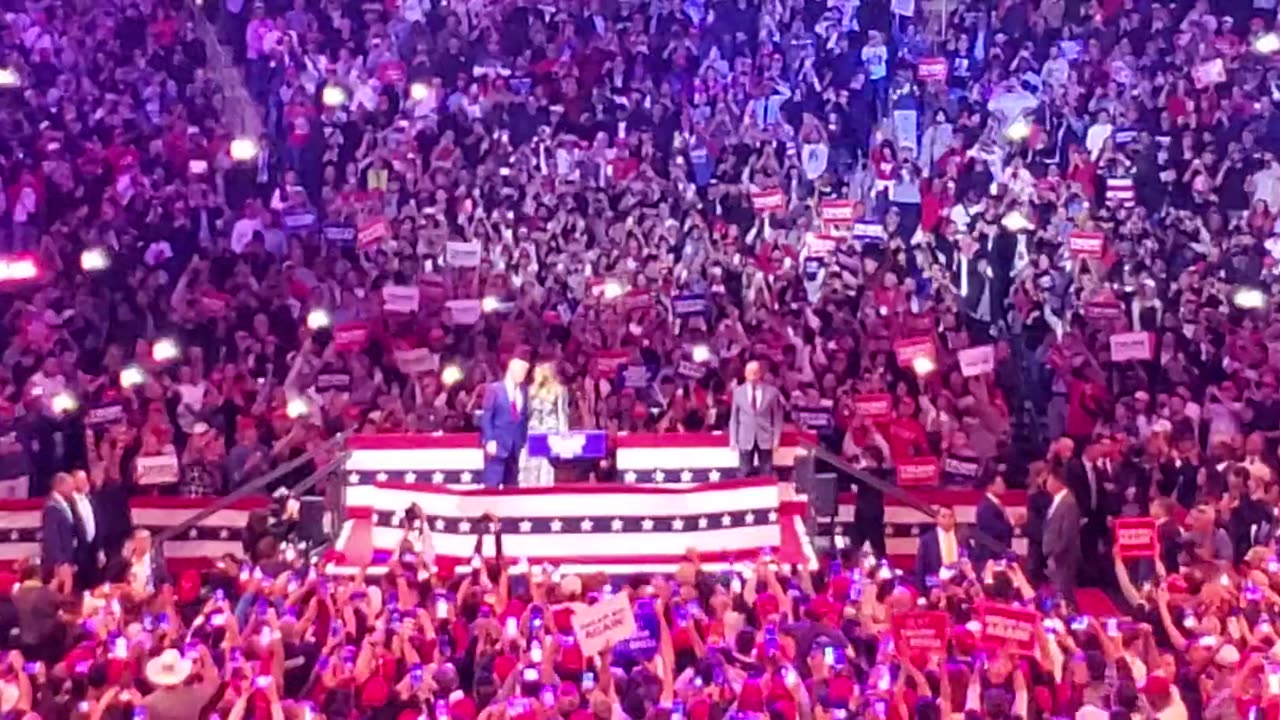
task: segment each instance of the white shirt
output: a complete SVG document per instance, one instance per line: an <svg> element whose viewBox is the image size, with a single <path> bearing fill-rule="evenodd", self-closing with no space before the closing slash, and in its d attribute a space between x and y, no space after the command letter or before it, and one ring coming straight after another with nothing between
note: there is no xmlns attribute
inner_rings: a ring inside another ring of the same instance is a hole
<svg viewBox="0 0 1280 720"><path fill-rule="evenodd" d="M231 239L231 247L234 253L240 254L245 250L252 240L255 232L263 230L263 225L261 221L255 218L244 217L236 221L232 228Z"/></svg>
<svg viewBox="0 0 1280 720"><path fill-rule="evenodd" d="M147 592L150 588L152 580L152 565L151 554L148 553L132 562L129 577L130 583L134 589L140 592Z"/></svg>
<svg viewBox="0 0 1280 720"><path fill-rule="evenodd" d="M85 538L87 542L92 542L96 536L96 522L91 502L88 496L78 492L73 495L77 510L81 517L85 532Z"/></svg>
<svg viewBox="0 0 1280 720"><path fill-rule="evenodd" d="M1045 519L1052 517L1056 509L1062 501L1069 491L1067 489L1063 489L1054 495L1054 497Z"/></svg>
<svg viewBox="0 0 1280 720"><path fill-rule="evenodd" d="M1264 200L1273 212L1280 207L1280 169L1268 167L1261 170L1253 176L1254 186L1252 201Z"/></svg>
<svg viewBox="0 0 1280 720"><path fill-rule="evenodd" d="M1095 124L1091 126L1087 132L1086 139L1086 146L1089 151L1091 159L1096 160L1099 158L1102 147L1105 142L1111 135L1114 129L1112 124Z"/></svg>
<svg viewBox="0 0 1280 720"><path fill-rule="evenodd" d="M862 48L861 53L861 58L868 71L867 77L871 80L876 80L884 78L887 73L887 64L888 48L882 45L875 46L867 45Z"/></svg>
<svg viewBox="0 0 1280 720"><path fill-rule="evenodd" d="M940 556L943 566L957 564L960 561L957 538L954 530L948 531L938 528L937 533L939 542Z"/></svg>
<svg viewBox="0 0 1280 720"><path fill-rule="evenodd" d="M523 399L517 385L506 379L504 383L510 401L516 409L517 413L523 409Z"/></svg>

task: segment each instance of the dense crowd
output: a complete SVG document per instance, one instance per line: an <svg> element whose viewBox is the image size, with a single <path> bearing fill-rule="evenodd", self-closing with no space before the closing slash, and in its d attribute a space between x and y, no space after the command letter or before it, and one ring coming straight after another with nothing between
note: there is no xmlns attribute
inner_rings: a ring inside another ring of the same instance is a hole
<svg viewBox="0 0 1280 720"><path fill-rule="evenodd" d="M0 672L0 715L16 718L447 718L451 720L671 720L985 717L1273 718L1280 707L1276 539L1280 427L1280 324L1274 318L1280 211L1280 96L1274 2L831 0L537 3L172 0L8 1L0 18L0 340L0 492L50 500L45 511L80 553L20 565L0 609L11 652ZM726 429L737 384L761 370L790 413L856 466L882 474L935 457L942 484L986 490L972 539L946 507L922 533L914 575L884 567L884 508L875 492L859 492L853 547L817 568L778 567L767 557L729 571L702 569L695 552L669 575L596 579L540 568L514 575L500 556L455 573L424 566L410 545L380 576L339 578L268 536L204 573L170 576L146 532L127 524L131 494L221 495L290 460L307 460L282 485L325 465L339 432L474 431L485 385L531 347L535 388L563 400L563 426L613 431ZM573 616L626 593L638 632L599 653L582 652ZM1112 546L1115 526L1132 518L1155 518L1155 557L1131 559ZM1114 590L1124 617L1089 617L1075 603L1076 582ZM1030 488L1026 511L1002 505L1006 485Z"/></svg>
<svg viewBox="0 0 1280 720"><path fill-rule="evenodd" d="M290 718L424 718L707 719L750 716L776 718L1099 718L1265 718L1280 699L1274 584L1280 564L1261 546L1238 569L1196 559L1193 546L1178 554L1197 564L1173 573L1159 559L1149 562L1150 578L1139 583L1119 554L1112 564L1133 607L1126 618L1078 615L1050 591L1036 590L1016 562L955 562L918 590L874 557L845 552L814 569L779 565L768 554L725 570L705 568L694 549L669 575L638 576L622 581L537 567L513 576L501 554L450 570L429 567L409 544L378 576L328 577L327 558L292 557L271 540L258 548L257 566L224 557L203 579L192 570L172 579L153 560L148 535L131 536L117 582L76 593L69 573L44 584L37 566L23 566L10 598L16 643L0 673L0 713L12 718ZM633 614L635 633L586 652L577 617L598 603L620 603ZM1011 623L1004 631L987 619L995 615Z"/></svg>

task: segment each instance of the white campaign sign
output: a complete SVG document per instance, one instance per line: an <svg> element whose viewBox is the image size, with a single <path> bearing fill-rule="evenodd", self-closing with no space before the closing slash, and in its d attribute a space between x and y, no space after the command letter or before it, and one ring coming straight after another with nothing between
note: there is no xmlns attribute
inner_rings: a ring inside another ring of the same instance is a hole
<svg viewBox="0 0 1280 720"><path fill-rule="evenodd" d="M140 485L172 484L178 482L179 470L179 463L175 454L170 454L155 456L141 456L136 458L134 482Z"/></svg>
<svg viewBox="0 0 1280 720"><path fill-rule="evenodd" d="M1117 362L1132 360L1150 360L1154 357L1150 332L1131 332L1114 334L1110 336L1110 352L1112 361Z"/></svg>
<svg viewBox="0 0 1280 720"><path fill-rule="evenodd" d="M446 243L445 262L447 266L467 268L476 267L480 265L482 253L481 244L477 242L462 242L450 241Z"/></svg>
<svg viewBox="0 0 1280 720"><path fill-rule="evenodd" d="M581 650L584 656L589 657L597 654L606 647L636 635L636 625L629 595L619 594L590 606L579 607L572 617L572 624Z"/></svg>
<svg viewBox="0 0 1280 720"><path fill-rule="evenodd" d="M993 372L995 364L995 354L993 345L985 345L958 350L958 358L962 375L967 378Z"/></svg>
<svg viewBox="0 0 1280 720"><path fill-rule="evenodd" d="M417 286L397 285L387 285L382 288L383 304L384 311L400 313L416 313L420 306L420 290Z"/></svg>
<svg viewBox="0 0 1280 720"><path fill-rule="evenodd" d="M482 301L474 299L457 299L447 301L445 305L447 312L446 322L452 325L462 326L473 325L480 321L483 310Z"/></svg>
<svg viewBox="0 0 1280 720"><path fill-rule="evenodd" d="M412 375L438 370L438 357L428 348L398 350L393 354L400 370L406 374Z"/></svg>

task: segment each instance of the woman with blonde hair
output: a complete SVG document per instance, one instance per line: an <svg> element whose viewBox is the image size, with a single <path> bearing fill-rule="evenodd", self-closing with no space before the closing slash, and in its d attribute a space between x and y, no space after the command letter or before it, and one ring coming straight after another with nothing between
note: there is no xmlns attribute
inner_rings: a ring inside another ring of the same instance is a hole
<svg viewBox="0 0 1280 720"><path fill-rule="evenodd" d="M528 396L528 433L560 434L568 430L568 415L567 394L557 375L554 361L545 361L535 366ZM520 487L546 487L554 484L554 468L547 457L529 457L526 444L521 457Z"/></svg>

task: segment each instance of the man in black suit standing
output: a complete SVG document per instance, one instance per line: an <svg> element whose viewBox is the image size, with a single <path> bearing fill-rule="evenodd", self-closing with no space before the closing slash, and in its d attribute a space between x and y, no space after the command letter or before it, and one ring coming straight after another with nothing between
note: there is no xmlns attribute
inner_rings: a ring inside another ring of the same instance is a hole
<svg viewBox="0 0 1280 720"><path fill-rule="evenodd" d="M66 566L75 567L79 543L78 512L73 496L75 482L68 473L58 473L53 477L50 493L42 514L41 565L46 581L51 581L59 567Z"/></svg>
<svg viewBox="0 0 1280 720"><path fill-rule="evenodd" d="M72 472L73 482L73 491L72 500L79 519L76 567L76 587L83 589L94 587L101 583L102 568L106 559L103 551L101 514L91 495L92 488L87 471L77 470Z"/></svg>
<svg viewBox="0 0 1280 720"><path fill-rule="evenodd" d="M921 592L927 592L927 579L932 576L936 576L943 567L954 565L969 554L969 543L958 534L956 517L953 508L944 506L939 508L936 515L936 526L921 534L916 564L917 578L917 589Z"/></svg>
<svg viewBox="0 0 1280 720"><path fill-rule="evenodd" d="M989 544L982 538L974 543L973 564L975 571L981 574L987 561L995 559L1012 549L1014 524L1002 502L1001 497L1006 489L1004 478L998 474L979 481L985 485L983 497L979 501L976 508L975 524L977 531L993 542Z"/></svg>
<svg viewBox="0 0 1280 720"><path fill-rule="evenodd" d="M1045 522L1042 546L1047 563L1047 575L1063 599L1074 607L1076 580L1081 561L1081 547L1080 538L1081 512L1063 477L1057 471L1050 471L1046 487L1053 497Z"/></svg>
<svg viewBox="0 0 1280 720"><path fill-rule="evenodd" d="M1067 484L1076 501L1084 524L1079 530L1079 542L1082 554L1082 562L1086 572L1086 584L1102 584L1106 568L1104 546L1109 541L1110 531L1107 519L1114 515L1112 498L1114 486L1110 464L1105 447L1100 443L1094 443L1085 448L1081 456L1070 461L1067 466Z"/></svg>

